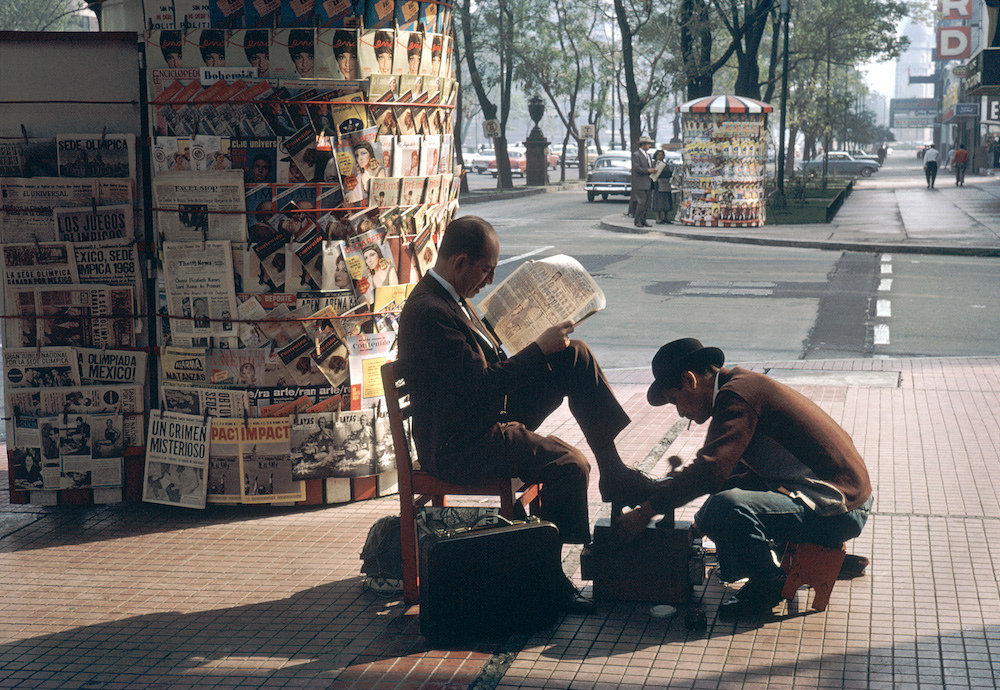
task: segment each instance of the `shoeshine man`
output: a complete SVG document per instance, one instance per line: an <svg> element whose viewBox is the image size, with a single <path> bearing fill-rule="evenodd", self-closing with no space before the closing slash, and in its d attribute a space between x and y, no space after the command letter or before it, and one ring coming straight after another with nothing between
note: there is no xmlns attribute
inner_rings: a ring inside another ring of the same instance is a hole
<svg viewBox="0 0 1000 690"><path fill-rule="evenodd" d="M660 482L643 504L613 521L613 531L620 539L633 540L655 515L666 513L706 494L710 494L695 516L695 526L715 543L721 578L725 583L749 578L744 587L720 606L721 617L767 612L779 603L786 576L773 557L772 545L807 542L833 548L861 533L872 506L872 488L867 468L847 432L809 398L767 376L737 367L724 369L724 353L716 347L705 347L695 338L685 338L663 345L652 360L654 380L647 393L648 402L655 406L674 404L679 414L701 425L711 419L704 444L693 461Z"/></svg>

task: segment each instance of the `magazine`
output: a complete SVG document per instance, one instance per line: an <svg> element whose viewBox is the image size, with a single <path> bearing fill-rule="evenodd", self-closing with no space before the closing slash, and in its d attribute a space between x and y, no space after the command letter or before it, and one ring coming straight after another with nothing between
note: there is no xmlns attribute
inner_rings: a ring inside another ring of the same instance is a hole
<svg viewBox="0 0 1000 690"><path fill-rule="evenodd" d="M531 343L547 328L567 320L577 323L606 306L606 300L602 290L582 265L574 259L565 255L557 255L543 259L524 263L495 288L479 305L485 320L511 353L518 352Z"/></svg>
<svg viewBox="0 0 1000 690"><path fill-rule="evenodd" d="M395 332L386 332L348 336L346 340L350 356L351 408L358 410L376 406L384 395L381 377L381 367L385 362L395 342Z"/></svg>
<svg viewBox="0 0 1000 690"><path fill-rule="evenodd" d="M143 501L175 506L204 509L206 503L211 419L174 413L151 415L147 437L143 486Z"/></svg>

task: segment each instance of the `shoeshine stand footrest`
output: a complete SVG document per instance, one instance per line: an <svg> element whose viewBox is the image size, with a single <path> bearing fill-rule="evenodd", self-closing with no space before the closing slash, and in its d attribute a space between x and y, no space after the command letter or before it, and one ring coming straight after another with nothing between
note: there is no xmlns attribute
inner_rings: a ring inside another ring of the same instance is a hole
<svg viewBox="0 0 1000 690"><path fill-rule="evenodd" d="M581 558L582 579L593 581L594 600L634 601L683 604L691 599L693 584L700 584L704 577L704 555L700 547L700 538L695 537L690 522L674 522L669 518L651 523L633 543L625 544L612 539L610 519L600 518L595 525L593 543L584 549Z"/></svg>

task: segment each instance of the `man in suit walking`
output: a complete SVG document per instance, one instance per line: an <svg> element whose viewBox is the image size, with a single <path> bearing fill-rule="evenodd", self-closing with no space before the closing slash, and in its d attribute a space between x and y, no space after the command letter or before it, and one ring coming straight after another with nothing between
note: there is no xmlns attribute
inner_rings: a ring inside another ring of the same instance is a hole
<svg viewBox="0 0 1000 690"><path fill-rule="evenodd" d="M655 170L652 166L652 162L648 154L648 150L654 142L650 137L642 135L638 143L639 149L632 153L632 171L631 178L632 194L635 202L634 226L639 227L650 227L646 220L651 198L652 182L650 176Z"/></svg>
<svg viewBox="0 0 1000 690"><path fill-rule="evenodd" d="M542 482L540 517L557 524L563 543L587 543L590 537L587 498L589 463L579 450L556 437L537 434L534 430L566 399L595 457L600 471L600 491L605 500L635 505L653 491L653 480L623 463L615 447L615 438L631 421L617 400L591 350L583 341L568 339L574 327L571 321L551 325L535 342L508 357L468 300L492 282L499 255L499 242L494 228L484 219L466 215L451 222L446 229L435 265L408 296L399 320L398 366L409 385L413 410L413 436L422 469L445 480L461 484L471 484L498 477L518 477L528 483Z"/></svg>

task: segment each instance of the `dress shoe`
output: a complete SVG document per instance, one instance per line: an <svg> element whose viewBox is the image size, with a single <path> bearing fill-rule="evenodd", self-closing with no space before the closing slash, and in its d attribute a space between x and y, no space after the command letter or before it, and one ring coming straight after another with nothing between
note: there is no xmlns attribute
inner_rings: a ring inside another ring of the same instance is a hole
<svg viewBox="0 0 1000 690"><path fill-rule="evenodd" d="M592 600L586 598L578 591L574 588L574 592L565 599L562 609L564 613L575 615L589 615L595 612L595 606Z"/></svg>
<svg viewBox="0 0 1000 690"><path fill-rule="evenodd" d="M657 487L657 481L636 469L622 465L618 471L602 474L599 481L599 490L603 500L618 505L631 507L639 504L651 496Z"/></svg>
<svg viewBox="0 0 1000 690"><path fill-rule="evenodd" d="M786 579L786 573L778 567L767 573L751 577L740 590L721 605L719 611L720 618L732 618L744 615L751 615L769 612L782 601L782 592Z"/></svg>

